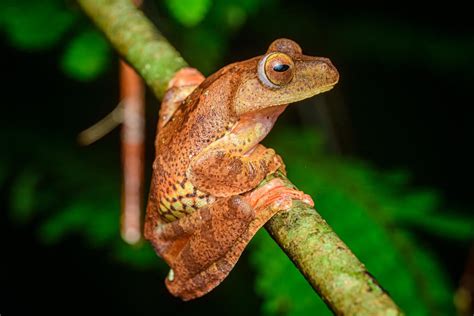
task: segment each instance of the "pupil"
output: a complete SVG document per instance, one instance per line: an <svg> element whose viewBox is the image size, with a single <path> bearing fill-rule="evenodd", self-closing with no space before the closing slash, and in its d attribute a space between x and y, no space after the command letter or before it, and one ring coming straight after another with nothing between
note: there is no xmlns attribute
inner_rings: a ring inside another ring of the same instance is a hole
<svg viewBox="0 0 474 316"><path fill-rule="evenodd" d="M273 69L274 71L279 72L283 72L289 69L289 65L285 64L278 64L273 67Z"/></svg>

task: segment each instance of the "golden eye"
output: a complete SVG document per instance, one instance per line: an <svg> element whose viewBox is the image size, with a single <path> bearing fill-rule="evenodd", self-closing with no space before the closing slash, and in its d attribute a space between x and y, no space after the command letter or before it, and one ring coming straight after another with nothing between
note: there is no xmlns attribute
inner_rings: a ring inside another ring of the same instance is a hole
<svg viewBox="0 0 474 316"><path fill-rule="evenodd" d="M260 62L258 68L258 76L262 83L272 88L277 88L286 84L290 82L294 75L294 64L292 59L287 55L283 53L276 52L265 56Z"/></svg>

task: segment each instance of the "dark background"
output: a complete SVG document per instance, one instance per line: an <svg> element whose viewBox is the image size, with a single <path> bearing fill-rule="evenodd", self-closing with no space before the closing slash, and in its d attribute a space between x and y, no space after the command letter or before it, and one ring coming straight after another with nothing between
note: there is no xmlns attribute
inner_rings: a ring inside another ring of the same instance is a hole
<svg viewBox="0 0 474 316"><path fill-rule="evenodd" d="M306 126L317 123L324 128L330 140L328 149L339 155L361 159L382 170L402 168L411 171L413 187L431 187L438 191L447 207L456 209L461 214L471 215L473 167L472 140L472 91L474 63L474 30L471 11L455 2L417 8L409 4L388 8L357 5L348 6L333 2L280 1L276 6L259 8L258 14L250 15L244 24L227 38L226 48L208 73L230 62L262 54L273 39L280 37L292 38L299 43L307 54L329 57L340 71L340 84L323 100L337 105L324 115L316 114L314 120L308 119L302 106L290 108L282 119L285 124ZM117 63L113 55L108 68L93 80L82 81L68 78L57 62L62 52L60 45L44 50L31 52L19 49L10 43L7 36L1 36L2 101L1 132L8 136L7 146L3 146L2 156L15 155L9 165L10 172L3 185L0 198L2 243L0 314L6 315L39 314L116 314L147 315L169 313L222 314L243 314L258 310L261 299L253 295L251 283L254 273L245 259L218 290L199 300L184 305L169 296L161 282L163 274L152 267L136 269L107 257L107 248L89 248L78 234L62 238L59 243L45 244L39 239L37 230L41 217L19 225L9 214L10 188L25 162L35 158L20 155L22 147L28 148L40 139L47 143L51 134L73 144L79 131L109 112L118 101ZM466 264L470 242L454 243L428 235L427 240L433 245L452 283L458 284ZM185 27L174 24L161 3L144 6L162 31L192 64L194 51L186 51L184 40L176 34L187 31ZM78 148L77 152L87 156L93 151L105 152L119 179L119 135L117 130L90 148ZM149 92L147 113L149 159L157 105ZM36 139L21 134L36 134ZM159 302L156 297L165 297L166 301ZM207 46L203 46L200 53L205 54Z"/></svg>

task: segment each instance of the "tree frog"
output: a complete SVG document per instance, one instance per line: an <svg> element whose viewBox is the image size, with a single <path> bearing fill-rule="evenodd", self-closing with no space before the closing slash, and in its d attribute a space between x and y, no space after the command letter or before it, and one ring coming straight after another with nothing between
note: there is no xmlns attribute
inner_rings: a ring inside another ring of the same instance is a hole
<svg viewBox="0 0 474 316"><path fill-rule="evenodd" d="M329 90L338 82L339 74L329 59L303 55L299 45L290 39L278 39L270 45L265 55L228 65L206 78L194 68L181 69L170 82L160 109L157 135L155 144L156 156L153 165L153 171L145 224L145 238L150 241L157 253L167 262L171 269L165 281L167 287L172 294L186 300L197 298L207 293L215 287L229 274L245 247L260 227L278 211L288 209L294 199L314 204L309 196L295 189L288 188L277 178L256 189L265 177L279 169L285 173L284 163L274 150L259 144L270 131L278 117L289 104Z"/></svg>

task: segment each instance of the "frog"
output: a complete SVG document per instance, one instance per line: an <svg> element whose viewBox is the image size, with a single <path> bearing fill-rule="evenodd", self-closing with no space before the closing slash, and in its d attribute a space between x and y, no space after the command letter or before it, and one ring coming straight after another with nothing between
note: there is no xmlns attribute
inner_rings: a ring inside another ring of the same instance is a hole
<svg viewBox="0 0 474 316"><path fill-rule="evenodd" d="M160 108L159 114L151 183L146 212L144 235L159 256L163 258L170 267L165 283L171 294L186 301L200 297L208 293L223 281L234 267L249 242L260 228L276 213L290 208L294 199L315 206L310 196L294 188L288 188L278 176L265 182L268 177L278 172L287 174L283 159L272 149L260 144L288 105L330 90L335 86L339 79L338 71L329 59L304 55L300 46L291 39L281 38L272 42L264 55L229 64L206 78L196 69L187 67L178 71L169 83Z"/></svg>

